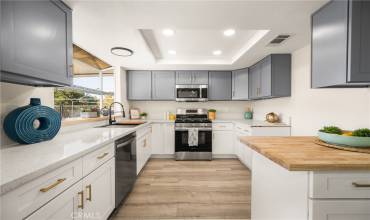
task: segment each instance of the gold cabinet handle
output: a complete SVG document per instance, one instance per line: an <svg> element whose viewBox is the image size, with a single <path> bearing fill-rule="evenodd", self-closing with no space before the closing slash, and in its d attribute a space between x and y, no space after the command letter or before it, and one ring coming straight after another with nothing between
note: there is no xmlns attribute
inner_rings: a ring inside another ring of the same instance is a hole
<svg viewBox="0 0 370 220"><path fill-rule="evenodd" d="M80 200L78 205L78 209L79 208L83 209L84 207L84 200L83 196L84 198L83 191L79 191L81 192L78 192L79 197L80 195Z"/></svg>
<svg viewBox="0 0 370 220"><path fill-rule="evenodd" d="M92 188L90 183L89 185L86 186L86 188L88 191L88 196L86 196L86 200L91 201L92 201L92 195L91 197L92 192Z"/></svg>
<svg viewBox="0 0 370 220"><path fill-rule="evenodd" d="M42 192L46 192L60 184L66 180L66 178L60 178L62 179L58 179L57 181L50 185L44 188L41 188L40 191Z"/></svg>
<svg viewBox="0 0 370 220"><path fill-rule="evenodd" d="M361 188L368 188L369 187L370 189L370 183L362 183L352 182L352 184L354 187Z"/></svg>
<svg viewBox="0 0 370 220"><path fill-rule="evenodd" d="M108 155L108 153L106 152L100 156L97 157L97 159L101 159Z"/></svg>

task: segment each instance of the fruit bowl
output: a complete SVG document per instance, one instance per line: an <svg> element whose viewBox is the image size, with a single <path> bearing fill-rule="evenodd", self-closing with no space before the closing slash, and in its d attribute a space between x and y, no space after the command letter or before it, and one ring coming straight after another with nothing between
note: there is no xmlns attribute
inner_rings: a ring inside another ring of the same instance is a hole
<svg viewBox="0 0 370 220"><path fill-rule="evenodd" d="M327 133L319 131L318 134L319 139L324 142L335 145L351 147L357 147L370 148L370 137L364 137L350 136L342 135Z"/></svg>

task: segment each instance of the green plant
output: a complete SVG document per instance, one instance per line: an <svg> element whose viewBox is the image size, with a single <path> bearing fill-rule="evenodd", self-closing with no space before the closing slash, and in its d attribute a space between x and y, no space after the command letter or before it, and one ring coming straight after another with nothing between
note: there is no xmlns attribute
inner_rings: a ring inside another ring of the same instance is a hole
<svg viewBox="0 0 370 220"><path fill-rule="evenodd" d="M142 117L146 117L148 114L145 112L141 112L143 113L140 113L141 118Z"/></svg>
<svg viewBox="0 0 370 220"><path fill-rule="evenodd" d="M332 134L336 134L340 135L344 132L338 127L334 126L324 126L321 130L320 128L320 132L323 132Z"/></svg>
<svg viewBox="0 0 370 220"><path fill-rule="evenodd" d="M214 109L209 109L208 112L216 112L216 110Z"/></svg>
<svg viewBox="0 0 370 220"><path fill-rule="evenodd" d="M358 129L352 132L352 136L365 137L370 137L370 129L366 128L360 128L362 129Z"/></svg>

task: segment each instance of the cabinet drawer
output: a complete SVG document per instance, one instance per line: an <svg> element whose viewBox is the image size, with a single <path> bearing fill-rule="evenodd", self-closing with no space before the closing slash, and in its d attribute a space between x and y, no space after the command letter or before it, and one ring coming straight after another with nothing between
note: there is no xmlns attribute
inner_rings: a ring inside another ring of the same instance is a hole
<svg viewBox="0 0 370 220"><path fill-rule="evenodd" d="M215 130L233 130L233 123L213 123L212 125L212 129Z"/></svg>
<svg viewBox="0 0 370 220"><path fill-rule="evenodd" d="M352 171L344 172L346 171L338 172L310 172L309 179L310 177L310 190L309 194L310 198L365 198L370 199L370 171Z"/></svg>
<svg viewBox="0 0 370 220"><path fill-rule="evenodd" d="M114 143L111 143L106 146L95 151L83 157L83 176L85 176L107 161L114 156Z"/></svg>
<svg viewBox="0 0 370 220"><path fill-rule="evenodd" d="M29 215L72 185L77 182L82 178L82 158L77 160L44 175L6 194L1 197L2 203L2 208L1 219L22 219Z"/></svg>
<svg viewBox="0 0 370 220"><path fill-rule="evenodd" d="M366 220L370 219L370 200L309 200L309 220Z"/></svg>

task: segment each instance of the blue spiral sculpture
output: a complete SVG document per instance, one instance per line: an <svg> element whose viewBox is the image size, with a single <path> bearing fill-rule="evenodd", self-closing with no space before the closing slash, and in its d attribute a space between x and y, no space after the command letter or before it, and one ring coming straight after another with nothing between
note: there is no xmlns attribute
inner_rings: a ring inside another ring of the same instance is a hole
<svg viewBox="0 0 370 220"><path fill-rule="evenodd" d="M61 126L61 117L59 113L53 109L46 106L42 106L39 98L31 98L30 104L26 106L20 107L14 110L7 115L4 120L4 130L8 137L14 141L23 144L29 144L36 143L44 141L49 140L55 137L59 130Z"/></svg>

